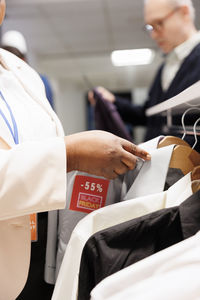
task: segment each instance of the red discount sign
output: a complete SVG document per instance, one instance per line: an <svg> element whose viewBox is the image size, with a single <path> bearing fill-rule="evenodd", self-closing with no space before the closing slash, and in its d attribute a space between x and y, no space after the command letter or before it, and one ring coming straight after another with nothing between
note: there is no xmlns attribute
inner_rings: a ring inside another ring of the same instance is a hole
<svg viewBox="0 0 200 300"><path fill-rule="evenodd" d="M88 213L105 206L105 205L107 194L109 184L109 180L98 178L80 175L77 175L75 178L72 194L70 205L69 209L73 210Z"/></svg>

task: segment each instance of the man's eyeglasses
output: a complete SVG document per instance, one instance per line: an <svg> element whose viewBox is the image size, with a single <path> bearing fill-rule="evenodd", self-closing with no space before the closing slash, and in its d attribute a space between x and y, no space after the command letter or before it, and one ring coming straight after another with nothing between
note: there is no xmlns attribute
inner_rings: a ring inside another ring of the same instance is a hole
<svg viewBox="0 0 200 300"><path fill-rule="evenodd" d="M159 19L151 24L145 24L144 28L147 32L151 33L153 31L161 32L163 28L164 22L176 13L180 8L181 7L177 7L174 9L166 15L166 16L161 19Z"/></svg>

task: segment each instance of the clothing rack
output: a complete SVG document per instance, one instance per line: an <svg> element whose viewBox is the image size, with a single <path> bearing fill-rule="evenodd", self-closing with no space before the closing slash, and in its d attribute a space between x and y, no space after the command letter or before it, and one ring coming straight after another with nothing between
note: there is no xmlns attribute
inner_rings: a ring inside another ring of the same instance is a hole
<svg viewBox="0 0 200 300"><path fill-rule="evenodd" d="M172 115L183 114L187 109L191 108L195 108L188 113L190 114L194 114L199 110L200 112L200 81L199 81L194 84L182 92L175 96L146 110L146 116L152 116L158 114L160 114L167 117L167 123L165 128L166 134L167 132L167 128L174 129L179 133L184 133L182 126L174 126L172 123ZM186 134L194 134L193 128L187 128ZM196 127L197 131L195 134L200 135L200 126Z"/></svg>

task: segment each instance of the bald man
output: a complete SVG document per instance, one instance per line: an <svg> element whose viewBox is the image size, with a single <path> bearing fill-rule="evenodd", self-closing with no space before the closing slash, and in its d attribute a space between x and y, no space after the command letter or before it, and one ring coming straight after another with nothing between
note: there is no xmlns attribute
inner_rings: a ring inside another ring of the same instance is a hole
<svg viewBox="0 0 200 300"><path fill-rule="evenodd" d="M146 109L166 100L176 95L196 82L200 79L200 34L197 30L194 23L195 19L195 11L191 0L145 0L144 5L144 11L145 29L149 32L150 36L156 43L165 55L165 62L161 66L158 71L149 92L147 100L143 106L133 105L123 99L119 99L103 87L99 87L98 90L106 100L113 102L116 106L123 120L134 125L143 125L147 127L145 141L164 133L163 126L166 125L166 118L159 116L146 117L145 114ZM173 124L181 125L180 116L173 117ZM89 92L89 100L94 103L93 93ZM168 134L177 134L174 132L168 132ZM193 139L187 141L193 144ZM195 121L190 119L191 125Z"/></svg>

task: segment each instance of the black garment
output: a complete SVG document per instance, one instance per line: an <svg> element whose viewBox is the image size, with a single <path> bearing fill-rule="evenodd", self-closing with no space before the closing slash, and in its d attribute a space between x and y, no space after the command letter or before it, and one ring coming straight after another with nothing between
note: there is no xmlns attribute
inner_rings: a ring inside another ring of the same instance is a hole
<svg viewBox="0 0 200 300"><path fill-rule="evenodd" d="M29 273L28 275L28 279L24 288L16 300L50 300L54 289L54 285L47 284L44 280L44 270L46 251L47 229L47 222L48 212L38 214L38 242L32 242L31 249L31 257Z"/></svg>
<svg viewBox="0 0 200 300"><path fill-rule="evenodd" d="M155 212L109 228L98 232L91 237L87 242L82 253L79 278L78 300L85 300L90 299L90 292L101 280L110 275L140 260L196 234L200 229L200 191L199 191L186 200L179 206L160 210Z"/></svg>
<svg viewBox="0 0 200 300"><path fill-rule="evenodd" d="M96 99L95 112L95 128L101 130L107 131L112 133L118 136L131 141L133 140L128 131L117 110L115 105L112 103L103 99L102 95L95 89L94 90L94 94Z"/></svg>
<svg viewBox="0 0 200 300"><path fill-rule="evenodd" d="M167 173L164 189L165 192L167 190L179 180L183 177L184 177L184 175L182 171L182 170L175 168L169 168Z"/></svg>
<svg viewBox="0 0 200 300"><path fill-rule="evenodd" d="M166 91L163 91L161 84L161 76L163 68L163 64L159 69L152 85L149 92L148 98L144 106L133 105L123 99L117 98L115 104L123 120L130 123L134 125L147 125L147 130L145 140L149 140L161 134L166 133L162 131L162 126L167 125L166 118L159 115L148 117L145 116L145 112L148 108L158 104L178 94L199 80L200 80L200 44L198 44L192 51L184 60L182 64L171 83L169 87ZM181 116L174 116L173 119L173 125L181 125ZM196 116L190 117L189 122L187 118L185 125L194 125L194 123L197 118ZM194 143L193 139L191 142L187 135L188 142L193 144ZM170 131L168 134L170 135Z"/></svg>

